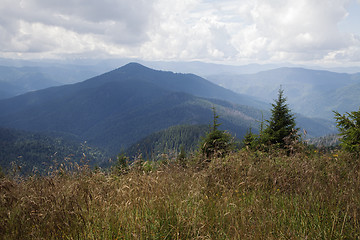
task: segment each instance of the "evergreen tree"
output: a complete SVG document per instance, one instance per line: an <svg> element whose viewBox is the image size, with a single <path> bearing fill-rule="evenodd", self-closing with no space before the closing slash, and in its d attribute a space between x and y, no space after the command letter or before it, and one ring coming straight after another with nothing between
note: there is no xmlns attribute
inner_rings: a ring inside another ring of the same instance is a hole
<svg viewBox="0 0 360 240"><path fill-rule="evenodd" d="M339 129L341 137L343 138L340 139L341 143L340 145L346 150L350 152L360 153L360 109L359 107L359 111L354 111L350 113L345 113L349 116L339 114L338 112L334 111L338 129Z"/></svg>
<svg viewBox="0 0 360 240"><path fill-rule="evenodd" d="M227 155L230 151L234 149L234 144L232 136L228 132L220 130L218 128L221 124L218 123L218 118L220 117L216 113L215 107L212 108L213 112L213 123L210 129L210 131L202 140L200 144L200 150L201 154L207 158L218 157L223 157Z"/></svg>
<svg viewBox="0 0 360 240"><path fill-rule="evenodd" d="M277 100L272 105L271 113L272 113L271 119L267 121L268 125L264 130L264 135L262 138L262 142L266 144L270 143L272 145L276 145L280 147L280 148L284 148L286 144L285 138L289 138L294 139L298 137L294 132L296 132L295 125L296 127L295 118L291 112L286 103L286 99L283 94L284 90L280 87Z"/></svg>
<svg viewBox="0 0 360 240"><path fill-rule="evenodd" d="M257 135L253 133L252 134L252 129L251 126L244 137L243 141L242 142L245 148L246 147L248 149L252 149L256 148L257 144Z"/></svg>

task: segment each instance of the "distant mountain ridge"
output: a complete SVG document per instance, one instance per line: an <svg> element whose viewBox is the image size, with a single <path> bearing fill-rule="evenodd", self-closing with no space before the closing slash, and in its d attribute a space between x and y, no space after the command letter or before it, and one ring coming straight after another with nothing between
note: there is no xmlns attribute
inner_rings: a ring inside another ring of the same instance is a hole
<svg viewBox="0 0 360 240"><path fill-rule="evenodd" d="M166 90L187 93L199 97L221 99L239 104L251 106L259 108L267 108L268 105L248 95L238 94L232 91L214 84L205 79L193 74L174 73L169 71L160 71L149 68L137 63L132 62L132 63L127 64L122 67L88 80L88 83L96 84L99 77L104 81L112 81L116 79L119 81L134 79L142 79L143 81L150 82Z"/></svg>
<svg viewBox="0 0 360 240"><path fill-rule="evenodd" d="M28 93L13 98L0 100L0 125L2 126L34 131L62 132L74 134L98 146L107 147L113 152L119 151L122 147L126 147L155 131L161 130L177 124L205 124L211 121L211 105L217 105L220 112L227 108L220 103L212 103L210 99L205 99L189 94L191 93L212 98L221 98L234 99L239 102L247 100L247 104L252 102L257 105L257 102L220 87L194 75L173 73L153 70L136 63L131 63L112 71L79 83L50 88ZM224 126L240 136L243 135L254 118L248 116L243 119L240 114L236 118L245 120L234 121L234 117L223 120Z"/></svg>
<svg viewBox="0 0 360 240"><path fill-rule="evenodd" d="M78 83L49 88L24 94L16 97L0 100L0 126L33 131L73 134L93 145L106 148L112 153L116 153L154 132L168 128L175 125L188 124L208 124L212 118L212 106L216 106L223 127L241 139L251 125L255 131L258 126L262 113L268 114L265 110L260 110L252 106L264 106L264 104L245 95L240 95L221 87L193 74L179 74L151 69L136 63L131 63L122 67ZM316 136L325 132L332 132L331 128L321 123L304 118L303 122L309 126L308 132Z"/></svg>
<svg viewBox="0 0 360 240"><path fill-rule="evenodd" d="M46 66L24 66L20 67L8 66L0 66L0 99L8 98L32 91L43 89L54 86L58 86L81 81L97 75L101 73L101 67L90 66L62 65L49 66L45 65Z"/></svg>
<svg viewBox="0 0 360 240"><path fill-rule="evenodd" d="M352 74L331 72L322 70L313 70L301 68L278 68L253 74L231 75L225 75L227 74L209 76L208 79L215 83L239 93L248 94L261 100L267 102L272 102L276 97L277 91L281 85L285 91L289 105L294 111L309 117L323 118L330 120L334 117L332 111L344 112L357 110L360 105L360 73Z"/></svg>
<svg viewBox="0 0 360 240"><path fill-rule="evenodd" d="M46 77L45 75L33 68L23 67L25 68L20 68L0 66L0 99L8 98L14 96L19 95L31 91L37 90L48 87L53 86L61 85L62 84Z"/></svg>

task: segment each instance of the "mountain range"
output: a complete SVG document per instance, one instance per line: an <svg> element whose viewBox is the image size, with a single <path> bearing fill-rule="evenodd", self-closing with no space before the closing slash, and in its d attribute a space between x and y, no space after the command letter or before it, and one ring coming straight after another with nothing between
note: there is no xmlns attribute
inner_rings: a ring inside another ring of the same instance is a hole
<svg viewBox="0 0 360 240"><path fill-rule="evenodd" d="M219 113L229 108L220 102L214 103L208 99L196 97L221 98L239 102L243 101L248 105L258 105L259 102L217 86L197 76L189 74L175 74L170 72L156 71L135 63L131 63L112 71L79 83L50 88L32 92L0 101L0 122L1 126L33 131L71 133L95 145L109 148L111 152L116 152L155 131L179 124L194 124L211 122L211 106L215 104L219 106ZM224 120L224 127L229 128L236 134L243 135L253 118L249 117L244 121L238 121L231 118L236 113L229 112L228 120Z"/></svg>
<svg viewBox="0 0 360 240"><path fill-rule="evenodd" d="M0 100L0 126L32 131L71 134L95 146L106 148L112 153L116 153L152 133L177 125L209 124L212 118L212 105L220 116L221 127L228 130L241 139L251 125L255 131L263 114L266 119L269 115L269 111L260 109L269 108L269 105L246 95L233 92L192 74L183 74L164 71L153 70L137 63L131 63L122 67L79 83L64 85L31 92L11 98ZM311 136L319 136L333 131L330 122L309 119L299 115L297 118L301 127L307 129Z"/></svg>
<svg viewBox="0 0 360 240"><path fill-rule="evenodd" d="M17 67L13 66L0 66L0 99L8 98L32 91L43 89L54 86L58 86L82 81L94 76L101 74L106 67L99 66L85 65L56 64L56 65L26 66Z"/></svg>
<svg viewBox="0 0 360 240"><path fill-rule="evenodd" d="M19 95L31 91L49 87L52 86L61 85L60 83L55 81L48 78L42 73L32 68L20 68L0 66L0 99L8 98L14 96Z"/></svg>
<svg viewBox="0 0 360 240"><path fill-rule="evenodd" d="M266 103L271 103L276 96L279 86L283 87L291 108L296 112L309 117L322 118L334 122L333 109L342 113L357 110L359 105L360 73L353 73L360 68L350 68L332 69L332 72L323 70L314 70L297 67L278 67L282 65L260 64L251 64L240 66L236 66L198 62L150 62L140 61L157 69L169 69L176 72L188 72L195 73L208 79L215 83L238 93L245 94ZM54 86L79 82L115 68L116 64L125 63L129 59L111 60L60 62L53 62L9 61L0 58L0 63L7 66L0 66L0 99L8 98L32 91ZM270 107L263 104L255 107L266 110ZM342 71L350 73L339 73ZM233 101L235 99L225 99Z"/></svg>
<svg viewBox="0 0 360 240"><path fill-rule="evenodd" d="M358 110L360 105L360 73L349 74L347 73L338 73L321 70L315 70L300 68L279 68L252 74L219 74L206 77L213 82L238 93L250 95L265 102L271 102L276 98L278 90L281 86L284 90L290 107L293 111L312 118L320 118L330 120L334 119L333 111L338 111L342 113Z"/></svg>

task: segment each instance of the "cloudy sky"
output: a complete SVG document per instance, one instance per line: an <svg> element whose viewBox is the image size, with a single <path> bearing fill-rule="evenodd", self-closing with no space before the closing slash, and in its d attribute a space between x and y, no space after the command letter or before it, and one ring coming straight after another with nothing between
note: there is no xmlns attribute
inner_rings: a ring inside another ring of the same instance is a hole
<svg viewBox="0 0 360 240"><path fill-rule="evenodd" d="M229 63L259 63L280 62L323 65L334 64L360 66L360 0L188 0L23 0L0 0L0 57L28 59L41 58L136 58L148 60L196 60Z"/></svg>

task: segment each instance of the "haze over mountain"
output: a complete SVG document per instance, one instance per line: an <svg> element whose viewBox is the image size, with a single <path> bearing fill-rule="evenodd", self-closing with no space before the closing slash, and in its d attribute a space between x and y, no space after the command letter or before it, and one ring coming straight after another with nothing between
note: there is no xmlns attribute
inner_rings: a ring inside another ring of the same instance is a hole
<svg viewBox="0 0 360 240"><path fill-rule="evenodd" d="M54 80L47 77L41 72L33 68L26 67L22 68L8 67L0 66L0 99L6 98L22 94L27 92L49 87L51 86L62 85Z"/></svg>
<svg viewBox="0 0 360 240"><path fill-rule="evenodd" d="M79 82L116 68L120 64L126 64L132 60L124 58L120 59L94 60L88 59L66 61L49 61L43 60L33 61L0 59L0 69L0 99L11 97L30 91L41 89L52 86L60 85ZM169 62L163 61L149 61L139 60L140 63L155 69L159 69L176 72L195 74L214 81L220 83L223 79L227 82L234 78L238 79L237 75L256 74L260 74L259 72L267 71L271 72L280 67L284 68L297 69L304 68L310 70L306 79L315 79L318 75L318 70L324 72L321 67L307 66L289 64L261 64L231 65L210 63L195 61L188 62L174 61ZM360 72L360 67L328 68L335 74ZM277 88L281 82L283 86L288 83L283 77L285 76L281 75L278 79L267 79L274 82ZM241 84L240 92L244 90L249 83L248 81L243 84L245 88L243 89ZM270 96L265 99L266 102L271 102L274 97ZM235 90L231 87L240 88L232 84L226 87ZM274 95L274 88L272 93L267 92L266 95ZM266 84L264 85L258 84L263 88L267 88ZM256 96L263 98L263 93ZM298 83L301 88L301 77ZM252 91L246 94L252 95Z"/></svg>
<svg viewBox="0 0 360 240"><path fill-rule="evenodd" d="M314 65L307 65L287 63L269 63L265 64L253 63L238 65L231 65L223 63L212 63L197 61L182 62L180 61L147 61L139 60L138 62L152 68L159 69L170 70L168 71L179 72L192 73L198 75L207 79L209 76L221 74L237 75L238 74L255 74L264 71L273 70L279 68L300 68L334 72L337 73L347 73L351 74L360 72L360 67L355 66L351 67L326 67ZM108 64L109 64L113 61L109 61Z"/></svg>
<svg viewBox="0 0 360 240"><path fill-rule="evenodd" d="M31 91L33 91L55 86L78 82L82 81L102 73L107 69L112 69L104 65L84 65L51 63L43 62L39 63L27 61L19 63L15 61L10 61L8 66L0 66L0 99L12 97Z"/></svg>
<svg viewBox="0 0 360 240"><path fill-rule="evenodd" d="M261 119L262 111L253 107L267 105L244 95L240 95L216 85L202 78L192 74L177 74L170 72L158 71L148 68L136 63L131 63L112 71L79 83L55 87L32 92L0 101L0 126L35 131L46 131L73 134L97 146L106 147L114 153L128 146L151 133L179 124L207 124L211 121L212 115L211 106L215 106L223 124L221 128L226 129L241 138L252 124L254 130L259 125L257 121ZM331 128L322 123L307 119L308 131L315 135L331 132Z"/></svg>
<svg viewBox="0 0 360 240"><path fill-rule="evenodd" d="M330 71L313 70L301 68L279 68L252 74L248 74L234 75L224 74L208 76L208 79L222 86L242 94L247 94L260 99L266 102L271 102L276 98L278 89L281 85L284 90L289 104L293 111L297 112L309 117L323 118L329 120L333 119L334 115L332 111L338 111L341 113L358 110L360 103L360 73L353 74L329 72Z"/></svg>
<svg viewBox="0 0 360 240"><path fill-rule="evenodd" d="M55 87L29 93L13 98L0 101L0 122L3 126L35 131L51 131L72 133L88 140L92 143L102 146L113 146L112 150L119 151L120 147L127 146L139 139L157 130L184 123L192 124L197 123L206 123L210 121L212 103L208 100L202 99L189 94L190 93L205 97L220 98L226 98L234 101L258 104L258 102L217 86L201 78L194 75L157 71L150 69L135 63L131 63L123 67L80 83ZM241 135L245 132L249 124L240 123L245 126L238 128L240 124L229 122L224 123L224 127L228 127ZM252 117L248 117L247 121L254 121Z"/></svg>
<svg viewBox="0 0 360 240"><path fill-rule="evenodd" d="M30 91L37 90L49 87L79 82L101 74L116 68L120 64L125 64L132 61L131 59L118 59L96 60L88 60L90 59L67 61L48 61L44 60L33 61L4 59L0 59L0 99L11 97ZM195 74L201 76L205 76L210 74L231 73L237 74L252 73L275 68L281 65L267 64L263 65L259 64L253 64L237 66L200 62L196 61L188 62L182 62L174 61L170 62L160 61L147 61L139 60L139 63L157 69L176 72Z"/></svg>

